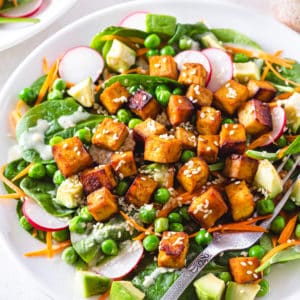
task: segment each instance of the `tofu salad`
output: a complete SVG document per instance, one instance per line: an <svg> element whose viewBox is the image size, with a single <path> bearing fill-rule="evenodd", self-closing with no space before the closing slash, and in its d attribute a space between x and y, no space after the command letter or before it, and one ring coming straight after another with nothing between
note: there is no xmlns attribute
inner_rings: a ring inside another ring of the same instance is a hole
<svg viewBox="0 0 300 300"><path fill-rule="evenodd" d="M215 232L263 232L262 238L248 250L223 252L207 265L189 288L183 291L179 299L252 300L269 292L268 275L273 264L300 258L300 178L296 180L291 196L268 230L260 226L260 221L270 218L277 203L291 184L291 179L283 185L282 179L293 166L300 151L300 64L295 60L283 57L281 49L274 54L266 53L257 43L235 29L209 28L202 22L191 24L178 23L174 16L135 12L125 17L118 26L110 26L95 35L88 46L80 45L65 52L50 66L45 58L43 62L44 75L20 92L16 108L10 113L10 121L22 156L1 167L0 177L8 193L0 198L17 200L17 215L21 227L31 235L45 244L40 250L23 253L28 259L41 256L50 258L58 255L78 273L84 298L99 295L99 299L160 300L182 271L213 240ZM282 162L286 162L282 170L276 170ZM291 178L299 176L298 167Z"/></svg>

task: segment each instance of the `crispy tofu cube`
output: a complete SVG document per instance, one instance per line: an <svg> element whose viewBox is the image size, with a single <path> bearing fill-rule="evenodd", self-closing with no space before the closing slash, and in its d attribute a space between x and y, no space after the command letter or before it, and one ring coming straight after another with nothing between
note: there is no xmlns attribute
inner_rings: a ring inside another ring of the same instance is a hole
<svg viewBox="0 0 300 300"><path fill-rule="evenodd" d="M118 212L118 207L116 198L107 188L103 187L88 195L87 198L88 209L96 221L103 221L108 219L113 215Z"/></svg>
<svg viewBox="0 0 300 300"><path fill-rule="evenodd" d="M204 87L206 83L207 75L206 69L204 68L202 64L196 63L184 63L177 82L187 85L195 84Z"/></svg>
<svg viewBox="0 0 300 300"><path fill-rule="evenodd" d="M117 184L117 183L114 176L113 171L110 165L106 164L107 165L100 165L94 168L84 170L80 175L80 182L82 183L85 194L89 194L98 189L104 186L105 187L109 190L112 190Z"/></svg>
<svg viewBox="0 0 300 300"><path fill-rule="evenodd" d="M209 171L208 165L206 163L203 159L197 157L193 157L181 167L178 171L177 175L177 179L186 191L191 193L195 191L200 189L206 183L208 179Z"/></svg>
<svg viewBox="0 0 300 300"><path fill-rule="evenodd" d="M74 175L91 165L93 161L90 155L79 138L77 137L73 137L64 140L60 143L56 144L52 147L52 152L56 163L59 169L65 178Z"/></svg>
<svg viewBox="0 0 300 300"><path fill-rule="evenodd" d="M185 96L177 95L171 95L168 104L167 109L167 113L170 123L174 126L176 126L184 122L187 122L191 117L194 110L194 107L190 100L188 100Z"/></svg>
<svg viewBox="0 0 300 300"><path fill-rule="evenodd" d="M137 169L134 157L133 151L127 151L125 152L121 152L112 154L111 159L111 166L121 179L127 177L137 174Z"/></svg>
<svg viewBox="0 0 300 300"><path fill-rule="evenodd" d="M238 111L238 117L239 121L245 128L246 132L252 135L260 135L267 132L272 130L272 119L270 110L269 105L258 100L253 99L253 100L248 101L241 106Z"/></svg>
<svg viewBox="0 0 300 300"><path fill-rule="evenodd" d="M153 56L149 57L149 70L150 76L156 76L165 77L176 80L178 75L176 62L175 61L173 57L169 55L163 55L161 56Z"/></svg>
<svg viewBox="0 0 300 300"><path fill-rule="evenodd" d="M110 114L115 114L120 107L125 103L127 102L130 95L128 91L125 87L121 85L121 83L117 81L110 86L104 89L104 90L100 95L100 101L106 109Z"/></svg>
<svg viewBox="0 0 300 300"><path fill-rule="evenodd" d="M213 93L208 89L199 85L200 84L191 84L188 89L186 95L187 98L198 107L207 106L211 106L213 99Z"/></svg>
<svg viewBox="0 0 300 300"><path fill-rule="evenodd" d="M129 133L126 125L110 118L105 118L98 126L92 138L92 144L112 151L116 151L119 149L126 139Z"/></svg>
<svg viewBox="0 0 300 300"><path fill-rule="evenodd" d="M222 121L221 112L212 107L202 107L201 109L197 111L196 122L196 128L199 133L199 134L206 135L214 135L218 133L221 122Z"/></svg>
<svg viewBox="0 0 300 300"><path fill-rule="evenodd" d="M130 97L129 102L129 108L138 116L144 120L151 117L153 120L160 111L160 106L156 99L153 98L153 96L145 91L141 90L138 90Z"/></svg>
<svg viewBox="0 0 300 300"><path fill-rule="evenodd" d="M161 163L173 163L177 162L180 158L182 150L182 146L181 142L172 135L164 134L159 136L153 135L147 138L145 142L144 159L149 161Z"/></svg>
<svg viewBox="0 0 300 300"><path fill-rule="evenodd" d="M183 232L178 232L164 231L162 237L159 247L158 262L158 267L173 268L183 268L185 265L186 258L189 246L189 239L187 233Z"/></svg>
<svg viewBox="0 0 300 300"><path fill-rule="evenodd" d="M230 115L233 115L236 111L241 105L243 103L248 99L248 90L246 86L242 84L241 84L234 80L233 80L228 81L228 82L215 92L214 96L214 100L213 102L215 106Z"/></svg>
<svg viewBox="0 0 300 300"><path fill-rule="evenodd" d="M249 80L247 87L249 91L249 98L254 98L261 101L265 102L269 102L270 101L274 98L276 94L276 90L275 88L270 82L261 80Z"/></svg>
<svg viewBox="0 0 300 300"><path fill-rule="evenodd" d="M225 124L221 126L220 137L220 155L222 156L226 156L233 153L239 154L243 154L246 148L246 134L244 126L240 124Z"/></svg>
<svg viewBox="0 0 300 300"><path fill-rule="evenodd" d="M231 213L234 221L239 221L247 218L251 216L254 211L255 205L254 198L252 194L246 184L245 181L237 181L225 186L225 191L229 201L231 210Z"/></svg>
<svg viewBox="0 0 300 300"><path fill-rule="evenodd" d="M233 154L230 156L226 157L224 171L223 169L223 174L227 177L236 179L241 180L245 180L250 183L252 183L258 167L258 161L254 159L241 155Z"/></svg>
<svg viewBox="0 0 300 300"><path fill-rule="evenodd" d="M188 209L189 214L204 228L208 228L213 226L219 218L223 216L227 212L228 208L221 195L216 188L211 187L199 196L194 199Z"/></svg>
<svg viewBox="0 0 300 300"><path fill-rule="evenodd" d="M212 163L216 162L218 154L219 148L219 136L217 135L199 135L198 137L197 152L197 156L202 158L208 163Z"/></svg>
<svg viewBox="0 0 300 300"><path fill-rule="evenodd" d="M238 283L245 283L254 281L261 278L261 273L257 273L256 274L255 269L259 267L260 263L258 258L254 257L235 257L229 259L229 265L234 281Z"/></svg>
<svg viewBox="0 0 300 300"><path fill-rule="evenodd" d="M182 127L176 127L175 132L175 137L180 141L181 141L183 149L195 149L197 145L197 139L194 133Z"/></svg>
<svg viewBox="0 0 300 300"><path fill-rule="evenodd" d="M129 188L127 192L125 197L127 202L128 202L135 205L135 206L140 207L144 205L149 203L154 192L157 188L158 187L158 183L152 179L146 176L140 175L138 175L133 182Z"/></svg>

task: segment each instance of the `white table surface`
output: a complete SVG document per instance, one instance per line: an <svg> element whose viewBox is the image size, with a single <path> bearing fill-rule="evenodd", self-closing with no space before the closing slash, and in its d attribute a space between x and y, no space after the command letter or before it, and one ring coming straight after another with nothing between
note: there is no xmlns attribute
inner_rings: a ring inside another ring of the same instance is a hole
<svg viewBox="0 0 300 300"><path fill-rule="evenodd" d="M30 52L48 37L56 32L68 24L83 16L105 7L125 2L121 0L78 0L77 4L66 14L53 24L47 29L19 45L4 51L0 52L0 89L1 89L10 75ZM0 239L0 300L12 299L25 300L55 300L50 296L46 295L36 282L22 269L17 264L11 257L4 245L2 245ZM248 7L253 7L261 12L269 13L267 0L222 0L233 2L244 5Z"/></svg>

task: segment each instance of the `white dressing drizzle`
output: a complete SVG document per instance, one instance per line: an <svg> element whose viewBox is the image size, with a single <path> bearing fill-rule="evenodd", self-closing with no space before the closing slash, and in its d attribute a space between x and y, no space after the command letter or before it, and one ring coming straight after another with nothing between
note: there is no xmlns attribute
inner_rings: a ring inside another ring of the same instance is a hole
<svg viewBox="0 0 300 300"><path fill-rule="evenodd" d="M83 111L82 107L79 107L77 111L70 115L68 115L62 116L58 118L58 122L61 127L65 129L67 128L76 126L77 123L81 121L85 120L90 116L88 112Z"/></svg>

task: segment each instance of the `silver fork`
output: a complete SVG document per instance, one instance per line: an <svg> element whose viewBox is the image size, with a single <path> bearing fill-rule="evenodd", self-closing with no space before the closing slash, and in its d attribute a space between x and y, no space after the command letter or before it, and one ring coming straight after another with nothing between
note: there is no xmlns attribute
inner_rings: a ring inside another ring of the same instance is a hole
<svg viewBox="0 0 300 300"><path fill-rule="evenodd" d="M180 296L184 291L197 276L199 273L214 257L222 252L230 250L241 250L249 247L256 243L263 234L263 232L246 232L240 233L213 233L213 240L193 261L188 267L183 269L179 277L162 298L161 300L174 300L179 299ZM273 220L279 213L288 199L291 193L295 183L294 182L277 205L272 215L272 217L262 222L260 226L264 228L268 228ZM300 162L300 156L298 156L292 169L288 173L282 181L283 185L288 180ZM278 172L281 171L285 163L284 161L277 169ZM300 178L299 174L298 178Z"/></svg>

